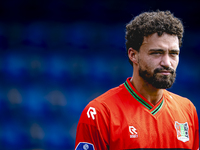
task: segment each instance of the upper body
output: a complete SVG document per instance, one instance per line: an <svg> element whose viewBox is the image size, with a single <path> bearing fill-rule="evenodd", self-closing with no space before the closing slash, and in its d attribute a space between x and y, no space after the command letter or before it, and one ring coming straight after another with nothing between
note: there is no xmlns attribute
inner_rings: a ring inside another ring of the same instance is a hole
<svg viewBox="0 0 200 150"><path fill-rule="evenodd" d="M170 88L174 83L176 75L176 71L179 61L180 48L182 43L183 31L183 26L180 20L176 18L168 11L164 12L159 11L155 12L151 12L143 13L136 17L126 26L126 47L129 60L133 67L133 76L127 80L124 85L109 91L91 102L84 110L82 114L77 128L76 149L93 149L93 146L96 150L103 149L121 149L156 148L175 148L192 149L197 150L199 147L198 118L195 108L189 100L168 92L164 89Z"/></svg>
<svg viewBox="0 0 200 150"><path fill-rule="evenodd" d="M126 82L118 87L112 89L90 102L85 108L82 113L77 129L76 146L77 150L84 150L83 146L88 145L89 150L95 149L96 150L124 150L149 148L156 149L179 148L186 149L197 150L199 142L199 137L198 130L199 132L198 119L194 105L187 99L172 93L164 90L162 99L155 105L153 105L134 88L128 78Z"/></svg>

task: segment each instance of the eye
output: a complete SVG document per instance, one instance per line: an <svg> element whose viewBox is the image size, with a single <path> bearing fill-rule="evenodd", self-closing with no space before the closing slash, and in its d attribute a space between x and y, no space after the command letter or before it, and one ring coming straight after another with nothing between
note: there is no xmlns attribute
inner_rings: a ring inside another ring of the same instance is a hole
<svg viewBox="0 0 200 150"><path fill-rule="evenodd" d="M149 54L151 55L155 55L155 56L159 55L164 54L164 50L160 49L150 49Z"/></svg>
<svg viewBox="0 0 200 150"><path fill-rule="evenodd" d="M152 55L156 55L161 54L163 53L159 51L155 51L150 54Z"/></svg>
<svg viewBox="0 0 200 150"><path fill-rule="evenodd" d="M179 55L179 51L174 51L170 52L171 55L175 56Z"/></svg>

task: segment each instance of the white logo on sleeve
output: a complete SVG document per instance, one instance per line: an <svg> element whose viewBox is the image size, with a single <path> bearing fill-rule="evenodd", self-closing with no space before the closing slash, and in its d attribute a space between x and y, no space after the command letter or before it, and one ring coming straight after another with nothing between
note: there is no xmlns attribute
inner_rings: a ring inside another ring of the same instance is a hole
<svg viewBox="0 0 200 150"><path fill-rule="evenodd" d="M95 117L94 115L96 115L96 111L95 108L91 107L90 106L87 112L87 115L89 119L91 116L94 121Z"/></svg>
<svg viewBox="0 0 200 150"><path fill-rule="evenodd" d="M131 133L130 138L137 138L138 136L138 134L135 127L131 126L129 126L129 132Z"/></svg>

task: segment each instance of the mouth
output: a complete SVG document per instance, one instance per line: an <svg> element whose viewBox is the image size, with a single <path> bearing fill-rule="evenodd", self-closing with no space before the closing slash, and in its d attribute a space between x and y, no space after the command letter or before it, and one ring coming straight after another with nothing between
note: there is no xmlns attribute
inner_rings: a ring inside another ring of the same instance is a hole
<svg viewBox="0 0 200 150"><path fill-rule="evenodd" d="M171 68L158 68L154 70L155 75L157 73L161 75L167 76L172 75L175 73L175 70Z"/></svg>
<svg viewBox="0 0 200 150"><path fill-rule="evenodd" d="M166 69L166 71L164 70L157 73L164 75L169 75L173 73L171 71L167 71Z"/></svg>

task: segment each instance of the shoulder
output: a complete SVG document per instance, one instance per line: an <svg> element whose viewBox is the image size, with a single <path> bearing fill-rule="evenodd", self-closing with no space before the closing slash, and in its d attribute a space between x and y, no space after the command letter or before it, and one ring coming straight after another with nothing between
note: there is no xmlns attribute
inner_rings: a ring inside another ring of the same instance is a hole
<svg viewBox="0 0 200 150"><path fill-rule="evenodd" d="M187 112L191 112L192 110L196 111L196 109L194 105L188 98L180 96L180 95L170 92L166 90L165 91L164 93L167 98L168 103L173 105L170 106L180 107L182 109L187 110Z"/></svg>
<svg viewBox="0 0 200 150"><path fill-rule="evenodd" d="M109 114L111 109L112 110L115 106L116 105L120 105L120 101L122 100L123 95L125 91L123 84L120 85L120 86L113 88L107 91L101 95L89 102L85 108L84 108L83 112L88 113L86 112L95 111L97 114L97 112L101 114Z"/></svg>
<svg viewBox="0 0 200 150"><path fill-rule="evenodd" d="M179 120L184 119L182 120L186 119L189 124L190 122L190 125L195 126L195 127L198 131L199 126L198 123L198 117L196 108L192 102L187 98L181 96L165 90L165 95L168 108L168 109L172 115L173 114L174 119Z"/></svg>
<svg viewBox="0 0 200 150"><path fill-rule="evenodd" d="M115 104L121 100L121 96L122 98L125 92L125 89L123 84L120 85L120 86L113 88L104 93L93 100L88 104L89 106L93 105L97 107L103 107L101 106L109 108L111 105Z"/></svg>
<svg viewBox="0 0 200 150"><path fill-rule="evenodd" d="M167 97L172 99L179 103L188 104L192 102L187 98L179 95L166 90L165 89L164 93Z"/></svg>
<svg viewBox="0 0 200 150"><path fill-rule="evenodd" d="M94 126L94 127L98 128L99 131L100 129L100 124L101 126L101 127L108 126L110 118L110 110L111 110L110 106L112 105L111 103L115 104L114 103L115 99L117 94L120 92L121 88L120 85L119 87L113 88L109 90L103 94L89 102L85 108L83 110L80 117L79 122L79 126L82 125L86 124L90 126Z"/></svg>

